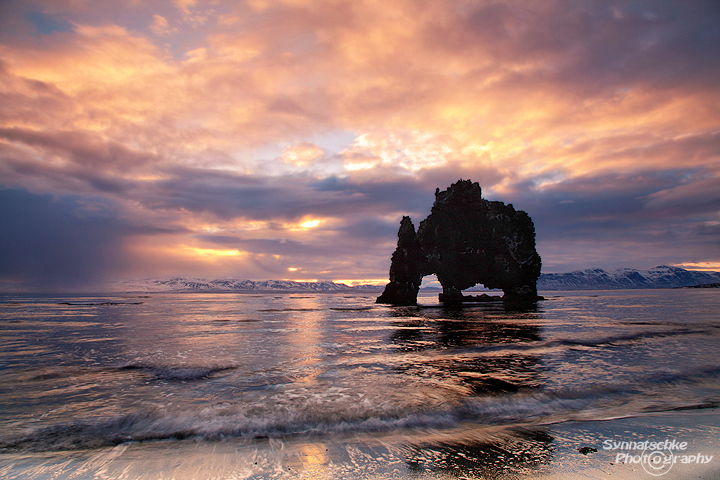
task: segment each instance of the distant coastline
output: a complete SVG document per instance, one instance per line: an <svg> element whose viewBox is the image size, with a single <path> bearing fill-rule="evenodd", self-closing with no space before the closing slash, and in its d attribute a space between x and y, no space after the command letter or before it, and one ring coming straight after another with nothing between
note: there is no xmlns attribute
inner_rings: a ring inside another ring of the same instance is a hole
<svg viewBox="0 0 720 480"><path fill-rule="evenodd" d="M622 269L608 272L602 269L589 269L567 273L561 273L541 274L538 280L538 290L599 290L622 289L658 289L696 287L703 285L720 284L720 272L700 271L687 270L679 267L659 266L648 270Z"/></svg>
<svg viewBox="0 0 720 480"><path fill-rule="evenodd" d="M113 290L126 293L263 293L270 292L293 293L315 293L370 292L374 293L382 291L383 286L373 285L364 285L352 286L328 281L314 282L301 282L282 280L272 280L260 281L229 279L210 279L179 277L174 277L163 279L151 279L123 281L113 286Z"/></svg>
<svg viewBox="0 0 720 480"><path fill-rule="evenodd" d="M566 273L553 273L541 274L538 280L538 290L600 290L623 289L710 288L720 288L720 272L692 271L677 267L659 266L649 270L627 269L608 271L601 269L589 269ZM260 293L273 292L296 293L339 293L348 292L377 293L382 292L384 285L363 285L351 286L330 281L312 282L301 282L285 280L269 280L261 281L230 279L207 279L177 276L161 279L127 280L115 284L113 290L126 293ZM422 290L429 292L442 291L437 286L422 287ZM482 290L481 285L469 290Z"/></svg>
<svg viewBox="0 0 720 480"><path fill-rule="evenodd" d="M709 284L703 284L681 287L679 288L696 288L700 289L707 288L720 288L720 283L711 283Z"/></svg>

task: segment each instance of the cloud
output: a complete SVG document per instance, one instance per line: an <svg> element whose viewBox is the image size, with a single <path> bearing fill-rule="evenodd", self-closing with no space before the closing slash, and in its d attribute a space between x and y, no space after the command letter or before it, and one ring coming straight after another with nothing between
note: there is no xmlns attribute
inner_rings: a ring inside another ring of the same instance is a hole
<svg viewBox="0 0 720 480"><path fill-rule="evenodd" d="M403 0L387 2L303 0L235 2L94 2L10 0L0 9L0 182L24 205L36 202L41 212L52 210L82 230L122 258L77 276L77 282L122 267L127 274L179 273L238 274L260 279L278 275L312 278L385 277L400 216L410 214L417 223L429 213L435 191L465 177L481 182L485 197L510 203L532 215L546 267L558 270L638 261L642 264L719 261L720 251L712 238L720 210L717 197L720 159L719 77L720 9L713 1L681 2L554 0L548 2ZM77 197L114 206L104 218L122 241L115 243L102 236L74 217ZM46 215L36 220L78 242Z"/></svg>
<svg viewBox="0 0 720 480"><path fill-rule="evenodd" d="M11 128L0 128L0 139L39 150L39 157L54 157L82 167L94 167L100 169L116 169L120 171L125 171L157 161L157 156L144 152L135 151L123 144L94 137L88 133L75 131L45 131L39 132L31 129Z"/></svg>
<svg viewBox="0 0 720 480"><path fill-rule="evenodd" d="M651 211L662 211L665 216L685 217L720 212L720 178L715 177L705 178L701 175L695 175L695 177L702 177L698 180L679 184L666 189L654 192L645 198L645 207Z"/></svg>
<svg viewBox="0 0 720 480"><path fill-rule="evenodd" d="M165 17L155 14L157 15L153 15L153 22L149 27L152 32L159 36L168 35L172 34L177 33L178 29L173 27L170 27L168 22Z"/></svg>
<svg viewBox="0 0 720 480"><path fill-rule="evenodd" d="M609 174L602 176L590 176L569 180L538 190L526 189L517 201L518 208L523 205L535 222L539 251L543 254L545 271L565 271L587 268L583 265L603 265L607 268L619 268L625 266L653 266L671 263L694 263L699 258L717 258L717 242L705 235L720 217L720 206L717 202L716 183L710 179L696 183L687 180L700 176L697 172L678 169L665 171L639 171L632 174ZM685 199L673 198L663 203L666 195L680 195ZM693 186L684 189L683 184Z"/></svg>
<svg viewBox="0 0 720 480"><path fill-rule="evenodd" d="M34 195L22 189L0 189L0 222L3 226L3 232L0 236L0 289L31 288L37 290L70 290L85 287L92 287L94 283L105 279L108 274L121 270L123 261L122 250L123 238L132 232L132 227L116 217L113 211L115 207L104 199L96 197L63 197L55 199L48 195Z"/></svg>
<svg viewBox="0 0 720 480"><path fill-rule="evenodd" d="M315 144L307 142L304 142L288 148L282 153L282 159L285 163L299 167L307 167L312 164L321 160L326 156L326 152L322 148Z"/></svg>
<svg viewBox="0 0 720 480"><path fill-rule="evenodd" d="M718 45L720 34L715 27L720 11L714 1L697 2L690 8L681 2L623 2L615 4L561 0L530 5L519 1L491 3L482 2L465 17L464 28L457 29L457 24L451 24L455 32L444 31L448 50L456 51L463 46L475 48L496 60L508 59L515 64L527 67L520 79L528 74L543 76L554 83L587 93L589 88L600 92L623 85L648 83L660 88L672 88L698 81L703 84L720 73L716 62L711 61L711 45Z"/></svg>

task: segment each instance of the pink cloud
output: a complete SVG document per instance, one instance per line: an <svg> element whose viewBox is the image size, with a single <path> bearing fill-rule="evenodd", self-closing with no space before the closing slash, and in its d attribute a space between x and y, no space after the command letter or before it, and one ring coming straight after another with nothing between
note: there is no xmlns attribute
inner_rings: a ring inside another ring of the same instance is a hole
<svg viewBox="0 0 720 480"><path fill-rule="evenodd" d="M4 11L0 39L0 166L5 185L38 193L97 195L117 201L124 215L140 224L165 224L175 252L157 265L176 262L184 245L204 251L208 243L187 244L187 235L206 235L204 228L219 228L218 235L234 235L232 223L267 222L254 239L291 240L316 247L332 237L368 253L363 262L372 266L392 248L394 233L379 248L376 238L350 238L354 215L375 218L373 225L395 225L395 216L429 209L433 191L462 177L478 180L493 199L524 202L552 224L552 214L573 214L562 227L592 238L604 237L586 223L580 208L596 208L597 218L625 225L625 213L607 203L606 191L626 199L641 198L657 218L674 218L689 205L706 205L698 222L714 222L717 210L707 198L718 174L720 117L717 88L720 70L713 56L720 44L716 28L717 11L702 2L695 11L671 1L641 9L626 1L612 6L567 0L539 3L512 1L500 3L397 0L383 3L361 1L177 2L8 2ZM326 219L325 239L306 231L289 232L284 223L310 217ZM325 270L308 253L305 268L339 273L350 252L332 248ZM148 236L132 236L130 257L151 251L159 241ZM348 131L354 137L330 148L317 139ZM248 263L253 251L237 267L258 276L264 262ZM212 264L200 257L186 264L189 270ZM244 184L260 186L253 205ZM720 256L711 246L702 247L703 254ZM369 275L374 267L353 266Z"/></svg>

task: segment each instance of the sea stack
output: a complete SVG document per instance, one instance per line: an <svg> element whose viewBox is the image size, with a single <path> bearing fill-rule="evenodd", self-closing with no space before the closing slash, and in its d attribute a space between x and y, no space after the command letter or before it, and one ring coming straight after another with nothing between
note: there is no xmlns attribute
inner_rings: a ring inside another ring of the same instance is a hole
<svg viewBox="0 0 720 480"><path fill-rule="evenodd" d="M463 303L462 290L481 284L488 288L500 288L504 293L502 299L506 302L519 304L535 302L538 298L536 285L541 269L541 259L535 248L535 232L532 220L524 211L515 210L511 204L483 199L480 185L469 180L460 180L444 191L436 190L435 201L429 216L420 223L416 233L410 217L403 217L398 234L398 247L391 257L390 282L376 302L398 305L413 305L417 303L417 295L422 277L435 274L444 289L439 298L444 304Z"/></svg>

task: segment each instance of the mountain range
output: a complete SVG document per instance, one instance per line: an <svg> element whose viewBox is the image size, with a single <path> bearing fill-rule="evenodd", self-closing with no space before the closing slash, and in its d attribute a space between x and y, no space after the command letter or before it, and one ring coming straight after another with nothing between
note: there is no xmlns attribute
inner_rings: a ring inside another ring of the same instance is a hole
<svg viewBox="0 0 720 480"><path fill-rule="evenodd" d="M166 279L127 280L118 284L115 289L130 293L177 293L206 292L211 293L218 292L284 292L288 293L303 292L348 292L379 291L382 287L371 285L350 286L327 281L323 282L301 282L281 280L254 281L250 280L224 279L216 279L212 280L195 278L174 277Z"/></svg>
<svg viewBox="0 0 720 480"><path fill-rule="evenodd" d="M625 268L607 272L602 269L590 269L565 273L555 273L541 274L537 284L538 290L586 290L609 289L640 289L679 288L707 284L720 283L720 272L698 271L690 271L679 267L659 266L648 270L641 270Z"/></svg>
<svg viewBox="0 0 720 480"><path fill-rule="evenodd" d="M609 271L601 269L589 269L565 273L549 273L540 275L537 286L539 290L576 290L677 288L707 284L720 283L720 272L689 271L679 267L659 266L648 270L624 269ZM288 293L307 292L377 292L382 291L383 286L371 285L350 286L329 281L319 282L301 282L282 280L257 281L232 279L216 279L212 280L196 278L175 277L166 279L131 280L123 281L116 285L116 290L131 293L248 292L284 292Z"/></svg>

